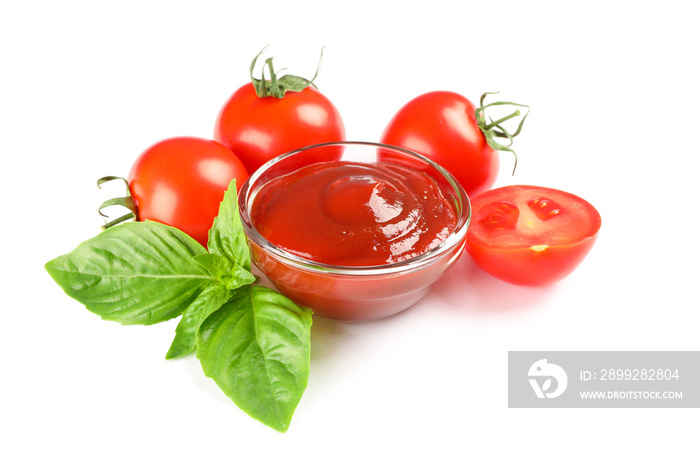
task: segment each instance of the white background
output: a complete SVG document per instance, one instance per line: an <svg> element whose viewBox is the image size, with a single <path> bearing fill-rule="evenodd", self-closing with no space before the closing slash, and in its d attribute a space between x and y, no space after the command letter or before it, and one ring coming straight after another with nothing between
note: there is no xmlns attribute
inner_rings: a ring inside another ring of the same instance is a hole
<svg viewBox="0 0 700 466"><path fill-rule="evenodd" d="M2 291L0 411L0 464L132 464L481 464L697 464L698 409L508 409L507 404L507 351L512 350L700 350L698 293L698 206L700 79L696 66L699 40L694 2L387 2L358 0L341 4L330 2L37 1L4 2L0 10L0 153L2 157ZM310 382L287 434L281 434L244 415L203 373L195 357L164 361L177 321L146 327L125 327L99 319L63 293L43 270L43 264L97 233L102 221L95 208L118 191L96 190L95 179L108 174L125 176L137 154L159 139L181 135L211 137L217 111L231 93L247 81L250 61L267 43L279 69L311 77L322 45L327 47L318 85L343 114L348 139L376 141L393 113L408 100L427 91L447 88L477 101L483 91L501 91L501 98L529 104L533 110L516 145L520 165L511 177L512 156L503 154L498 184L539 184L572 192L595 204L604 219L598 242L579 270L559 284L543 289L517 288L483 274L465 255L420 304L395 317L374 323L346 324L316 318L312 333L312 362Z"/></svg>

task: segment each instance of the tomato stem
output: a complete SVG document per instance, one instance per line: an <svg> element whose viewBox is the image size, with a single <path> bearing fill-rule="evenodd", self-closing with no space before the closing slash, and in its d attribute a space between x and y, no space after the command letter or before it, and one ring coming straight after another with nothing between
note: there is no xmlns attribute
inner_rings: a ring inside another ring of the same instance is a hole
<svg viewBox="0 0 700 466"><path fill-rule="evenodd" d="M502 123L520 115L520 111L516 109L514 112L496 121L491 123L484 128L484 129L488 130L494 127L497 127Z"/></svg>
<svg viewBox="0 0 700 466"><path fill-rule="evenodd" d="M507 151L513 153L514 159L513 175L517 166L517 154L510 147L513 142L513 138L519 134L522 129L523 124L529 113L529 106L507 101L503 101L493 102L485 105L484 101L487 95L498 93L496 92L487 92L481 95L480 103L480 107L475 110L475 117L478 125L484 135L489 146L495 150L500 151ZM494 106L502 106L509 105L528 108L528 110L521 120L517 127L515 132L511 134L508 130L503 127L501 124L522 114L518 108L512 113L495 121L489 118L489 122L487 123L484 111L488 108ZM505 144L499 143L495 138L507 139L509 143Z"/></svg>
<svg viewBox="0 0 700 466"><path fill-rule="evenodd" d="M323 56L323 47L322 49L315 75L311 80L302 77L291 75L285 75L278 77L279 71L275 72L273 64L273 57L266 59L261 72L261 79L258 79L253 76L254 69L258 59L266 50L267 46L256 55L251 64L249 71L257 95L261 98L274 97L280 99L284 97L287 92L300 92L310 86L317 87L314 82L319 73L320 68ZM269 82L265 76L265 68L269 69L270 77Z"/></svg>
<svg viewBox="0 0 700 466"><path fill-rule="evenodd" d="M98 209L98 213L102 216L108 218L102 211L104 208L112 206L121 206L127 208L130 212L118 218L107 223L101 227L104 230L128 220L131 219L138 221L138 208L130 190L129 183L126 179L116 176L107 176L97 180L98 190L106 182L114 180L122 180L126 186L126 196L114 198L104 201Z"/></svg>

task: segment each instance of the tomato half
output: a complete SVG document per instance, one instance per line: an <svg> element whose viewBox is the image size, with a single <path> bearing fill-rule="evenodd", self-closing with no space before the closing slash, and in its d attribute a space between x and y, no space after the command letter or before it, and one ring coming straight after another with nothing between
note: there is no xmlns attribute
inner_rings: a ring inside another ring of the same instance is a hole
<svg viewBox="0 0 700 466"><path fill-rule="evenodd" d="M225 104L218 115L215 127L214 138L233 151L240 159L251 174L267 161L277 156L302 147L318 143L343 141L345 137L344 124L338 111L331 101L313 87L308 87L298 92L288 92L282 98L270 97L258 97L253 83L248 83L237 90Z"/></svg>
<svg viewBox="0 0 700 466"><path fill-rule="evenodd" d="M466 250L478 266L488 273L507 282L519 285L538 286L549 285L566 277L578 266L592 248L601 225L601 216L591 204L579 197L563 191L549 188L519 185L503 187L481 193L472 199L472 218L468 233Z"/></svg>
<svg viewBox="0 0 700 466"><path fill-rule="evenodd" d="M149 147L137 158L130 171L128 178L130 189L137 206L140 220L153 220L175 227L185 232L206 247L209 231L218 212L220 204L231 180L235 178L239 189L248 176L248 172L239 159L227 148L218 142L206 139L191 137L176 137L161 141Z"/></svg>
<svg viewBox="0 0 700 466"><path fill-rule="evenodd" d="M459 94L447 91L434 91L419 96L409 102L399 110L388 124L381 138L381 142L409 149L424 155L448 170L462 185L470 197L492 187L497 177L500 163L497 152L490 147L476 121L475 108L471 101Z"/></svg>

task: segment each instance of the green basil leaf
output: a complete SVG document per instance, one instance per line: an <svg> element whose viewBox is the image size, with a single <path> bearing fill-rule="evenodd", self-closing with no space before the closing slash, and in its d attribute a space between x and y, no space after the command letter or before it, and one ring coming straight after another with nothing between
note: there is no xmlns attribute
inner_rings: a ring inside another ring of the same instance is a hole
<svg viewBox="0 0 700 466"><path fill-rule="evenodd" d="M217 254L205 253L193 257L193 260L202 267L212 276L221 281L228 275L232 266L231 262L227 259Z"/></svg>
<svg viewBox="0 0 700 466"><path fill-rule="evenodd" d="M216 278L228 289L232 290L254 282L256 278L252 273L237 264L233 264L226 258L216 254L207 253L195 256L193 260L207 271L211 275Z"/></svg>
<svg viewBox="0 0 700 466"><path fill-rule="evenodd" d="M234 178L231 182L220 205L219 211L217 216L214 220L213 225L209 232L207 248L209 252L226 258L232 263L237 265L249 271L251 270L251 264L250 255L245 234L243 229L238 209L236 181Z"/></svg>
<svg viewBox="0 0 700 466"><path fill-rule="evenodd" d="M310 309L300 307L279 293L261 286L241 288L241 293L214 313L202 324L197 335L196 352L205 374L213 379L226 395L244 411L252 417L281 432L285 432L288 428L293 414L307 385L310 365L310 330L312 323L312 313Z"/></svg>
<svg viewBox="0 0 700 466"><path fill-rule="evenodd" d="M221 306L234 296L235 292L226 288L223 284L216 282L209 285L201 291L197 297L183 313L182 317L176 329L176 335L166 356L166 359L174 359L185 355L189 353L194 349L196 334L203 322L214 312L221 308Z"/></svg>
<svg viewBox="0 0 700 466"><path fill-rule="evenodd" d="M49 261L45 266L46 270L68 295L85 305L87 309L107 320L111 320L126 324L153 324L179 316L195 299L203 288L215 280L193 261L192 257L206 252L205 248L180 230L155 222L127 222L115 226L82 243L70 253Z"/></svg>

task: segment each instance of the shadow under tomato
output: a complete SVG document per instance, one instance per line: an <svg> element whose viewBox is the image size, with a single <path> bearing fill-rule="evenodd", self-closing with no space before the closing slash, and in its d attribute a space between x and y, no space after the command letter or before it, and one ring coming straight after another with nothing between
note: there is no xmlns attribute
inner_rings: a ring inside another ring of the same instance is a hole
<svg viewBox="0 0 700 466"><path fill-rule="evenodd" d="M544 287L531 287L512 285L496 278L481 270L467 254L463 253L462 257L455 263L451 270L434 285L430 293L435 293L455 310L475 313L486 312L499 312L520 311L531 308L543 301L551 294L555 285Z"/></svg>

